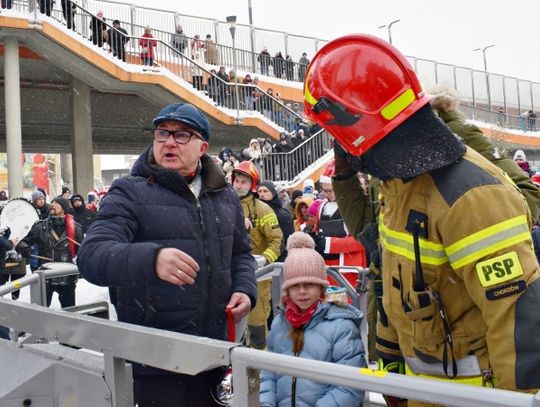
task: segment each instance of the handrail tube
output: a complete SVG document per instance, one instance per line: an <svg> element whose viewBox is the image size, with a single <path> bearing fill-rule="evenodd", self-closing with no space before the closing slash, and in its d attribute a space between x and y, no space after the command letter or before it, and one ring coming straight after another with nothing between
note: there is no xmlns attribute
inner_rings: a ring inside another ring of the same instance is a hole
<svg viewBox="0 0 540 407"><path fill-rule="evenodd" d="M7 299L0 298L0 324L11 328L63 343L100 352L107 349L113 356L178 373L185 373L193 375L213 368L230 365L230 349L238 344L229 342L183 334L115 321L111 321L79 314L37 306Z"/></svg>
<svg viewBox="0 0 540 407"><path fill-rule="evenodd" d="M356 367L290 356L259 350L238 347L231 349L233 380L235 384L235 393L234 406L248 406L247 399L247 390L239 386L240 378L248 373L246 367L272 371L280 374L303 378L318 382L370 391L413 400L417 400L446 405L473 407L483 407L487 405L494 407L540 407L540 400L531 394L452 383L451 381L441 381L392 373L380 372L361 371Z"/></svg>

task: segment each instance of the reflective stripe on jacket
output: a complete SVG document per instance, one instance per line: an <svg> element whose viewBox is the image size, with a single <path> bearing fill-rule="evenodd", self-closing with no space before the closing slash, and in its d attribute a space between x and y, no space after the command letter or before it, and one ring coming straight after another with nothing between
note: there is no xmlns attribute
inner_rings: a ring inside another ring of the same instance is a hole
<svg viewBox="0 0 540 407"><path fill-rule="evenodd" d="M422 363L408 363L410 368L424 364L445 365L450 378L453 372L453 362L458 366L457 377L469 376L471 372L463 372L464 360L472 354L477 357L481 369L492 368L497 388L529 390L540 388L540 292L539 267L533 252L530 233L531 221L529 212L522 197L499 170L469 148L463 158L448 166L408 181L394 179L380 183L384 199L381 204L380 239L383 249L382 257L383 301L389 324L383 327L380 322L377 332L377 347L383 356L404 356L406 360ZM417 262L415 244L420 254ZM450 334L452 346L447 340Z"/></svg>

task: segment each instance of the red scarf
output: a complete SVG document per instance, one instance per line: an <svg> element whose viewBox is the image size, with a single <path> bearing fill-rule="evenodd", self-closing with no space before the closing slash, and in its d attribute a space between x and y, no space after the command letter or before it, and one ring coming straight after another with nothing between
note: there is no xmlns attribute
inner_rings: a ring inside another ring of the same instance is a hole
<svg viewBox="0 0 540 407"><path fill-rule="evenodd" d="M292 326L294 328L299 328L307 324L315 312L320 301L320 300L316 302L311 306L303 313L295 303L287 296L284 300L286 307L285 314L286 318Z"/></svg>

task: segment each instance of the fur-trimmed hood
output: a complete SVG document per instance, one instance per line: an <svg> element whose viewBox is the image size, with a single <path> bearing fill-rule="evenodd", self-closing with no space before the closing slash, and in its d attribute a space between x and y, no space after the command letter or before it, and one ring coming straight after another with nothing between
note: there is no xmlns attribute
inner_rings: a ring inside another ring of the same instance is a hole
<svg viewBox="0 0 540 407"><path fill-rule="evenodd" d="M459 95L457 91L447 84L438 84L433 87L426 92L432 96L431 102L430 102L433 109L444 112L449 112L456 111L459 103Z"/></svg>

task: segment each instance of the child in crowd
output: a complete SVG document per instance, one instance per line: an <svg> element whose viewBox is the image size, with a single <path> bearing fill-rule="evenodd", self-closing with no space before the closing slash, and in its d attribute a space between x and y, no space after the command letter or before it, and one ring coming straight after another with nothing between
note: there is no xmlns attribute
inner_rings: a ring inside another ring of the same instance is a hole
<svg viewBox="0 0 540 407"><path fill-rule="evenodd" d="M287 244L288 256L284 262L283 271L284 282L282 288L285 294L283 301L285 309L274 319L269 336L269 351L277 353L358 367L365 366L364 349L359 330L362 314L358 309L348 305L343 293L336 296L326 294L325 289L328 285L324 261L321 255L314 250L315 243L307 233L295 232L289 238ZM299 407L357 407L362 405L364 391L317 382L300 378L295 378L264 370L261 374L260 393L260 407L281 407L295 405Z"/></svg>

